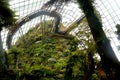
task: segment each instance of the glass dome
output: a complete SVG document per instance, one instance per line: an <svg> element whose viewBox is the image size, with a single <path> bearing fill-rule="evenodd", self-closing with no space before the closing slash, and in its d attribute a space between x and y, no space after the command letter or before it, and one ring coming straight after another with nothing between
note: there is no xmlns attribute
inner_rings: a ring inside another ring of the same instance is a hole
<svg viewBox="0 0 120 80"><path fill-rule="evenodd" d="M77 23L78 21L80 24L80 20L84 18L82 17L85 17L84 13L81 10L76 2L72 1L67 4L67 3L62 4L57 10L55 7L56 5L59 6L59 4L55 4L50 7L44 7L44 4L49 0L11 0L9 4L10 4L10 8L14 11L17 16L15 17L18 19L15 24L15 25L11 26L13 27L16 25L17 25L17 29L16 26L12 33L8 29L3 29L3 31L1 32L3 44L3 48L7 50L9 45L10 48L10 45L14 45L18 38L22 37L23 34L27 33L30 29L36 25L41 22L45 22L45 20L52 20L54 24L57 24L56 21L57 20L55 15L51 15L54 14L58 14L58 15L60 18L60 23L62 23L65 27L63 31L67 30L73 23ZM118 35L116 34L117 28L116 30L116 25L120 23L120 11L119 0L95 0L95 1L94 5L97 10L98 11L101 18L101 20L103 24L103 29L110 41L113 49L117 57L120 58L120 53L119 55L120 49L119 50L120 42L118 39ZM72 34L74 34L78 31L74 30L70 33ZM10 32L12 35L11 40L9 39L8 38L10 34ZM51 12L53 11L53 12L52 14ZM54 10L55 12L57 13L54 13Z"/></svg>
<svg viewBox="0 0 120 80"><path fill-rule="evenodd" d="M2 63L3 70L6 69L6 71L2 77L8 79L9 77L13 80L32 80L33 78L43 80L70 80L74 78L73 80L83 80L81 79L87 80L87 78L94 80L108 80L112 78L113 80L120 79L119 73L120 63L120 9L119 0L94 0L93 7L95 8L88 11L82 10L83 6L86 2L92 1L92 0L10 0L9 4L11 9L15 12L15 17L16 21L8 28L3 28L1 32L0 39L0 66ZM46 4L50 1L57 1L51 5ZM81 2L79 5L77 1ZM83 5L80 4L84 1ZM11 78L15 75L14 79ZM88 16L87 13L91 13ZM65 3L64 1L69 1ZM1 80L1 73L0 75ZM1 72L2 67L0 71Z"/></svg>

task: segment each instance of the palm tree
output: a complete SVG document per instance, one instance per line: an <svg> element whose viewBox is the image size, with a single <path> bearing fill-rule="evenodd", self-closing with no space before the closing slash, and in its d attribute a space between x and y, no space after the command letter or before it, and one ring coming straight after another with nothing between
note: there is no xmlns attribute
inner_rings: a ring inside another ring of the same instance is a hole
<svg viewBox="0 0 120 80"><path fill-rule="evenodd" d="M0 71L3 70L4 66L5 60L4 54L2 41L1 36L1 31L3 27L7 28L8 27L15 21L14 17L15 15L13 11L9 8L9 3L8 5L9 0L0 0L0 64L1 66Z"/></svg>

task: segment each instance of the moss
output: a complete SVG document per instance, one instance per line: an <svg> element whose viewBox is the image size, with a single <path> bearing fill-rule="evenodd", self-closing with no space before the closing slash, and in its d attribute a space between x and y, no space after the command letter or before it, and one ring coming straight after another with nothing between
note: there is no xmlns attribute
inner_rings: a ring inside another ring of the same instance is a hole
<svg viewBox="0 0 120 80"><path fill-rule="evenodd" d="M83 50L79 50L81 49L78 47L79 42L81 41L72 35L63 35L62 36L57 34L52 33L48 30L52 27L46 28L45 29L44 33L50 33L48 34L44 34L43 36L41 24L37 24L37 26L33 28L32 28L18 40L17 41L15 45L8 51L9 69L10 69L14 72L15 76L15 79L20 80L61 80L68 80L70 79L75 80L79 79L78 80L84 79L83 78L88 67L87 68L84 66L89 66L88 57L88 53L90 52L94 53L95 51L95 46L92 44L94 43L90 36L89 36L89 40L84 39L83 37L79 38L80 39L83 41L85 41L85 45L89 46L87 47L89 48L84 47ZM86 33L83 33L83 31L80 31L79 34L83 35L81 36L86 36L91 34L89 31L89 28L87 28L88 30ZM92 42L86 42L90 40ZM14 57L14 56L16 56L16 61ZM47 22L50 23L50 21ZM52 24L47 25L48 26ZM71 76L71 77L68 76L72 75ZM63 26L62 23L61 25ZM86 29L86 27L84 28ZM83 27L82 29L84 29ZM54 38L53 36L54 34ZM68 37L69 36L71 37Z"/></svg>
<svg viewBox="0 0 120 80"><path fill-rule="evenodd" d="M46 27L45 33L49 33L48 32L51 34L44 34L44 38L43 39L42 27L39 26L42 24L38 24L37 27L32 28L18 40L14 46L8 51L9 65L9 69L13 70L15 72L17 80L18 79L24 79L29 80L28 76L32 78L31 79L36 77L41 80L61 80L64 78L64 74L66 70L67 61L69 60L69 52L75 51L78 50L77 45L78 45L77 42L78 42L76 38L76 41L75 38L71 35L74 38L72 39L67 39L63 37L60 36L56 37L51 37L51 35L55 35L49 31L51 27L47 28ZM46 24L47 26L52 24ZM49 21L45 23L50 23ZM69 46L73 46L73 47L72 48ZM14 58L15 56L16 58L16 59ZM63 26L62 23L61 25ZM72 45L76 45L74 46ZM73 48L73 50L71 49Z"/></svg>

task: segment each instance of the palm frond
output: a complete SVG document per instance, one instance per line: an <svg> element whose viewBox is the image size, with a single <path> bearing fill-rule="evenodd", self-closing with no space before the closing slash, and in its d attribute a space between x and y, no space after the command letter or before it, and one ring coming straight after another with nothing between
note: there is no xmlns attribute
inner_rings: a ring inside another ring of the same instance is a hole
<svg viewBox="0 0 120 80"><path fill-rule="evenodd" d="M3 26L6 27L9 25L10 25L15 21L14 16L15 18L15 14L9 7L9 3L8 5L9 0L0 0L0 28L2 28ZM0 30L1 30L2 29L0 29Z"/></svg>

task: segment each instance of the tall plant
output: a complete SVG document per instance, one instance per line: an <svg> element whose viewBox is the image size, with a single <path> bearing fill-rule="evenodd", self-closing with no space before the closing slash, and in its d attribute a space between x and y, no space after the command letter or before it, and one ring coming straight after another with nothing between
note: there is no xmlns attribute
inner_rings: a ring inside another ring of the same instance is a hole
<svg viewBox="0 0 120 80"><path fill-rule="evenodd" d="M0 64L2 68L0 68L2 70L4 67L5 59L4 54L2 41L1 36L1 31L3 27L7 28L8 27L15 21L14 17L15 15L13 11L9 8L9 2L8 4L9 0L0 0Z"/></svg>
<svg viewBox="0 0 120 80"><path fill-rule="evenodd" d="M9 0L0 0L0 32L2 29L2 27L9 27L15 20L14 16L15 16L14 12L9 8L9 2L8 4Z"/></svg>

